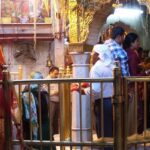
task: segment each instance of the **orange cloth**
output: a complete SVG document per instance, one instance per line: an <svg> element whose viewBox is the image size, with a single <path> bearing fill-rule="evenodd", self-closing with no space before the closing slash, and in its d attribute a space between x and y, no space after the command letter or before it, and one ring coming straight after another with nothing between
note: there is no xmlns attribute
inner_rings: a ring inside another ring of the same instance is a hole
<svg viewBox="0 0 150 150"><path fill-rule="evenodd" d="M2 46L0 44L0 65L5 64L6 64L5 61L3 53Z"/></svg>
<svg viewBox="0 0 150 150"><path fill-rule="evenodd" d="M15 114L16 111L18 106L17 98L16 93L14 86L11 87L9 93L9 95L11 99L11 101L7 103L5 102L4 104L4 93L2 85L0 85L0 150L3 150L4 148L5 135L4 130L4 111L7 111L8 115L10 115L10 118L14 120L12 121L15 121L15 123L20 123L20 117L17 113L17 117ZM1 81L3 77L2 76L2 69L1 65L7 64L5 63L5 59L3 53L2 47L0 44L0 79ZM20 131L21 130L17 129L17 133L20 139L21 136ZM16 112L19 113L19 111Z"/></svg>
<svg viewBox="0 0 150 150"><path fill-rule="evenodd" d="M1 140L0 145L0 149L4 149L4 142L5 138L4 133L4 118L3 120L4 114L4 101L3 96L4 98L3 92L2 85L0 85L0 142ZM0 44L0 65L5 64L4 55L3 54L2 47ZM0 67L0 80L2 80L2 67Z"/></svg>
<svg viewBox="0 0 150 150"><path fill-rule="evenodd" d="M3 92L2 85L0 85L0 111L1 109L0 114L0 118L3 117L4 113L3 115L4 109L4 105L3 96ZM5 64L4 55L3 54L2 47L0 44L0 65ZM2 80L2 67L0 67L0 80Z"/></svg>

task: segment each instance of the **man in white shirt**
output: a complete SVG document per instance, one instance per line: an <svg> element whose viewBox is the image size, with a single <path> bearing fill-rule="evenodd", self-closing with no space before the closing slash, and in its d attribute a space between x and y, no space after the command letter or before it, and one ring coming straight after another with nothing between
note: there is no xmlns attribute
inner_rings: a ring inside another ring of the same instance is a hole
<svg viewBox="0 0 150 150"><path fill-rule="evenodd" d="M50 86L50 93L49 91L50 97L50 117L52 128L53 134L58 134L59 128L59 117L60 112L59 97L59 93L58 84L54 83L51 83ZM52 66L49 71L49 74L46 79L49 79L58 78L59 72L59 68L54 66Z"/></svg>
<svg viewBox="0 0 150 150"><path fill-rule="evenodd" d="M91 54L92 60L92 64L94 65L97 61L98 59L99 61L99 52L98 54L99 46L101 44L97 44L95 45L94 46Z"/></svg>
<svg viewBox="0 0 150 150"><path fill-rule="evenodd" d="M101 100L103 100L104 118L104 126L103 124L104 130L104 137L112 137L113 133L113 129L112 104L111 99L113 92L113 83L109 83L104 82L103 84L96 82L98 83L92 83L92 91L90 87L84 88L82 89L82 93L86 94L90 94L91 91L93 96L94 96L95 101L94 102L94 111L96 122L96 130L97 136L99 139L102 135L101 128L101 122L102 124L101 117ZM99 55L99 59L96 62L92 67L90 73L90 77L93 78L101 78L112 77L113 75L113 68L114 60L111 53L109 49L106 45L102 44L100 44L96 46L96 51ZM79 87L75 86L71 89L74 90L79 90ZM111 150L114 148L110 147L106 147L108 148L104 148L104 150ZM101 99L101 93L103 97ZM101 88L101 84L102 84L102 90Z"/></svg>
<svg viewBox="0 0 150 150"><path fill-rule="evenodd" d="M112 70L113 72L113 67L114 63L111 52L108 50L107 46L106 46L103 44L99 44L98 46L97 44L97 49L95 50L99 55L99 59L97 61L92 67L90 71L90 77L93 78L101 78L112 77L113 73ZM112 95L112 89L113 91L112 86L113 86L112 83L103 83L103 98L107 97L111 97ZM95 100L96 99L100 99L99 98L101 92L101 88L100 83L93 83L92 86L92 91L94 95ZM90 88L88 88L84 89L84 90L86 94L90 94Z"/></svg>

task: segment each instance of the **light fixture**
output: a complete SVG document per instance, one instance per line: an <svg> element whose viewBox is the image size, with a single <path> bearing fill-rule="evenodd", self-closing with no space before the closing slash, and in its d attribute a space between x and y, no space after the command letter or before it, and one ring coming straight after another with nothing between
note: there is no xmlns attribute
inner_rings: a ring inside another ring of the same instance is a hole
<svg viewBox="0 0 150 150"><path fill-rule="evenodd" d="M135 16L138 16L142 14L144 12L140 9L128 8L116 8L114 12L114 15L123 16L130 16L128 17L133 16L131 17Z"/></svg>
<svg viewBox="0 0 150 150"><path fill-rule="evenodd" d="M50 58L47 59L46 67L49 67L49 69L52 65L52 63Z"/></svg>

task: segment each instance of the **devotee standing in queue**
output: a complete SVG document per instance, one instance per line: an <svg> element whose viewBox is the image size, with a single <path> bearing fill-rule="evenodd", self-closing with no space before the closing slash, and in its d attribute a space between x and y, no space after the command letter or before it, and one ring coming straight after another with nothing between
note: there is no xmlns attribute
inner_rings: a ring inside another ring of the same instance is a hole
<svg viewBox="0 0 150 150"><path fill-rule="evenodd" d="M142 76L146 74L140 70L142 69L139 66L139 65L141 62L140 57L137 51L140 45L139 37L136 33L130 32L132 33L128 33L125 38L123 44L123 46L126 51L128 56L128 60L130 75L133 76ZM141 134L143 131L144 125L143 127L144 118L143 101L143 85L142 83L138 83L137 85L138 91L137 96L138 108L138 112L137 116L138 120L138 125L137 129L139 134ZM134 95L132 97L136 96L135 95L135 86L132 82L130 85L129 83L129 91L130 95ZM133 111L134 110L134 106L131 105L134 105L134 100L133 98L131 102L130 100L130 106L128 107L133 107L131 111ZM131 121L131 125L130 130L132 129L134 131L132 128L134 124L133 123L134 118L129 121ZM131 115L134 114L131 112L130 117L135 117ZM131 133L133 133L132 131Z"/></svg>
<svg viewBox="0 0 150 150"><path fill-rule="evenodd" d="M101 100L103 100L103 104L104 112L103 111L104 117L104 137L112 137L113 135L113 126L112 107L112 103L111 99L113 92L113 83L103 83L103 87L101 90L101 83L92 83L92 91L90 87L84 88L82 86L81 92L82 90L82 94L86 94L90 95L90 93L91 91L93 96L94 94L94 109L96 129L97 136L98 138L102 137L101 125L102 121L100 115L101 117ZM112 77L113 75L113 65L114 63L111 52L107 46L103 44L99 44L98 46L97 44L97 52L99 55L99 59L92 67L90 71L90 78L101 78ZM71 88L72 91L79 91L79 87L78 84L74 84ZM111 150L114 148L110 147L105 147L104 150ZM102 92L103 97L104 98L100 97L100 96Z"/></svg>
<svg viewBox="0 0 150 150"><path fill-rule="evenodd" d="M98 54L99 46L101 44L96 44L95 46L94 44L93 50L91 54L92 60L92 64L94 65L97 61L98 59L99 61L99 52Z"/></svg>
<svg viewBox="0 0 150 150"><path fill-rule="evenodd" d="M23 91L22 94L22 105L23 111L22 115L23 125L23 133L24 139L30 140L29 139L31 138L30 135L32 131L32 139L34 140L38 140L40 139L45 140L49 140L50 139L50 135L49 124L50 123L49 118L49 114L48 105L49 95L47 91L43 89L43 85L38 85L40 84L32 83L34 84L30 84L30 86L26 86ZM41 72L37 71L30 73L30 78L33 79L43 79L43 76ZM42 146L37 145L33 148L38 149L40 149L40 147L44 150L49 150L50 148L53 150L55 150L55 146L46 146L48 145ZM41 132L40 130L41 127ZM29 106L30 104L30 108ZM30 115L31 113L31 117Z"/></svg>
<svg viewBox="0 0 150 150"><path fill-rule="evenodd" d="M51 105L49 106L51 106L50 111L50 115L52 128L53 134L58 134L59 132L59 122L60 116L59 118L60 114L59 116L60 112L60 108L59 97L58 84L53 83L51 84L50 85L50 101ZM49 76L48 74L47 79L51 79L58 78L59 72L59 68L55 66L52 66L49 70Z"/></svg>
<svg viewBox="0 0 150 150"><path fill-rule="evenodd" d="M128 76L130 75L129 71L128 62L128 57L126 51L122 48L121 44L123 43L124 37L125 32L123 28L119 26L115 27L112 30L112 32L111 39L105 41L105 43L109 48L110 49L112 54L115 61L119 61L120 63L121 70L122 74L122 76Z"/></svg>
<svg viewBox="0 0 150 150"><path fill-rule="evenodd" d="M125 38L123 44L123 48L126 50L128 58L129 71L131 76L137 76L142 75L140 71L141 71L139 67L139 65L141 62L140 57L137 50L138 50L138 49L140 45L139 38L137 34L135 33L128 33Z"/></svg>

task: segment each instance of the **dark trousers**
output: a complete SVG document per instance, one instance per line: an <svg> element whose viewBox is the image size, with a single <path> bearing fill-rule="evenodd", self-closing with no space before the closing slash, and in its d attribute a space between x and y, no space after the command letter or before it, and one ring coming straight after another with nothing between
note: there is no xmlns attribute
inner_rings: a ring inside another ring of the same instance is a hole
<svg viewBox="0 0 150 150"><path fill-rule="evenodd" d="M55 102L51 101L50 104L51 102L50 115L50 119L52 128L53 134L58 134L59 132L59 128L60 122L59 124L60 116L60 103L59 102Z"/></svg>
<svg viewBox="0 0 150 150"><path fill-rule="evenodd" d="M113 124L112 109L112 105L111 98L104 98L103 101L103 107L104 113L103 111L104 117L104 137L112 137L113 135ZM96 123L96 129L97 137L100 138L101 136L101 122L102 124L101 117L101 99L97 99L99 100L95 100L94 107L95 121L96 121L95 125ZM114 149L111 147L107 147L109 148L104 148L104 150L110 150Z"/></svg>

